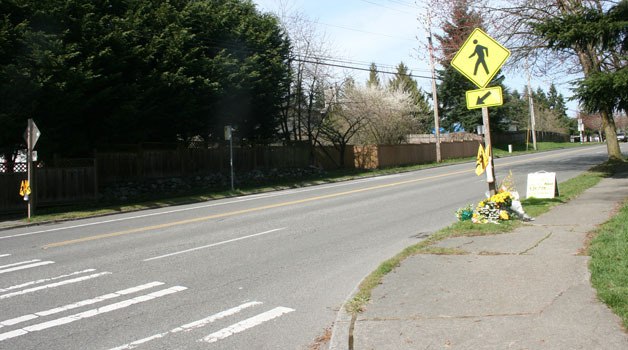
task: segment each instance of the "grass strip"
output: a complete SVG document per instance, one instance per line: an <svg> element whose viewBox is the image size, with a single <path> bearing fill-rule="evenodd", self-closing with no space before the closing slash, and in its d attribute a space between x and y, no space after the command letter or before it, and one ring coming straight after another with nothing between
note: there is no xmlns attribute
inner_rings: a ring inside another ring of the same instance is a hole
<svg viewBox="0 0 628 350"><path fill-rule="evenodd" d="M382 283L383 278L401 264L406 258L419 254L465 254L461 251L443 250L431 246L444 239L465 236L479 236L499 234L509 232L522 225L522 222L513 220L497 224L474 224L469 221L457 222L436 232L417 244L408 247L395 256L385 261L374 271L362 281L356 294L346 305L346 310L351 313L361 313L371 298L372 291L378 285ZM615 164L605 163L590 170L576 177L563 182L559 183L560 195L551 199L537 199L533 198L522 200L522 204L527 213L534 217L549 211L552 207L575 198L589 188L597 184L602 178L610 176L615 170Z"/></svg>
<svg viewBox="0 0 628 350"><path fill-rule="evenodd" d="M612 309L622 320L624 327L628 329L628 204L626 204L615 217L600 227L589 248L588 252L591 257L589 265L592 284L597 291L598 297Z"/></svg>

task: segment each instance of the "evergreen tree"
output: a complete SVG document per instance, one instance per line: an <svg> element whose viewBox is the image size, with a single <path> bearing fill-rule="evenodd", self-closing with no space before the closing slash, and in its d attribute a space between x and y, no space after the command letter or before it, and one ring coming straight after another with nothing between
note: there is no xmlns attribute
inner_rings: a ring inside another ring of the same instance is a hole
<svg viewBox="0 0 628 350"><path fill-rule="evenodd" d="M415 106L415 111L413 114L418 121L427 131L430 121L428 120L431 112L429 104L425 95L418 85L415 79L412 78L408 67L401 61L396 67L396 71L393 77L389 82L389 89L409 93Z"/></svg>
<svg viewBox="0 0 628 350"><path fill-rule="evenodd" d="M567 109L565 101L563 95L558 92L555 85L552 83L549 88L548 95L547 93L548 104L549 108L555 112L559 116L562 118L567 118Z"/></svg>
<svg viewBox="0 0 628 350"><path fill-rule="evenodd" d="M22 146L21 136L28 118L34 118L45 136L39 142L40 154L85 155L108 145L147 142L179 142L198 135L221 140L224 124L238 125L238 136L253 142L266 143L275 138L282 99L286 94L289 72L286 62L290 45L274 16L259 13L252 2L245 0L183 1L156 0L152 1L8 0L0 2L0 101L0 146L6 154Z"/></svg>
<svg viewBox="0 0 628 350"><path fill-rule="evenodd" d="M381 82L379 76L377 65L375 63L371 63L369 70L369 78L367 81L367 86L370 87L381 87Z"/></svg>

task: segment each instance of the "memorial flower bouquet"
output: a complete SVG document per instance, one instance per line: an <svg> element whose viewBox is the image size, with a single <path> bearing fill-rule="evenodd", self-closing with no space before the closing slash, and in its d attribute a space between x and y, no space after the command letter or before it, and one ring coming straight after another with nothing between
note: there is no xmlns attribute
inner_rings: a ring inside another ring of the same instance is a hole
<svg viewBox="0 0 628 350"><path fill-rule="evenodd" d="M471 204L456 211L456 216L460 222L470 220L474 223L497 223L518 218L525 221L535 220L527 215L524 210L519 199L519 195L516 189L512 174L510 171L500 185L499 190L495 195L489 196L487 191L487 198L481 201L476 205Z"/></svg>
<svg viewBox="0 0 628 350"><path fill-rule="evenodd" d="M502 191L478 203L472 215L472 221L475 223L499 223L500 219L502 221L510 220L512 216L510 209L513 198L509 191Z"/></svg>

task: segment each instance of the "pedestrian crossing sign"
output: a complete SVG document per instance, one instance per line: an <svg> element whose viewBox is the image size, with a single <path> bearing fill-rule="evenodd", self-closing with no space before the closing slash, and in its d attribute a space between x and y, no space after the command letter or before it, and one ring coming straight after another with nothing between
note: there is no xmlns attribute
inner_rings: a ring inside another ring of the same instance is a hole
<svg viewBox="0 0 628 350"><path fill-rule="evenodd" d="M510 55L510 51L480 29L476 28L467 39L451 61L451 65L480 88L485 88L494 77Z"/></svg>

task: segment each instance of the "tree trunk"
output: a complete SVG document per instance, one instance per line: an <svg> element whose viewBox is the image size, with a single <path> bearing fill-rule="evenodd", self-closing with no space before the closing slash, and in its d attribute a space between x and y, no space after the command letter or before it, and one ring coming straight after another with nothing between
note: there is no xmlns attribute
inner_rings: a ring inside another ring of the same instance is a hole
<svg viewBox="0 0 628 350"><path fill-rule="evenodd" d="M601 114L602 117L604 130L606 137L607 153L608 151L609 160L621 160L623 159L617 138L615 123L611 113L609 113L606 111L602 111Z"/></svg>

